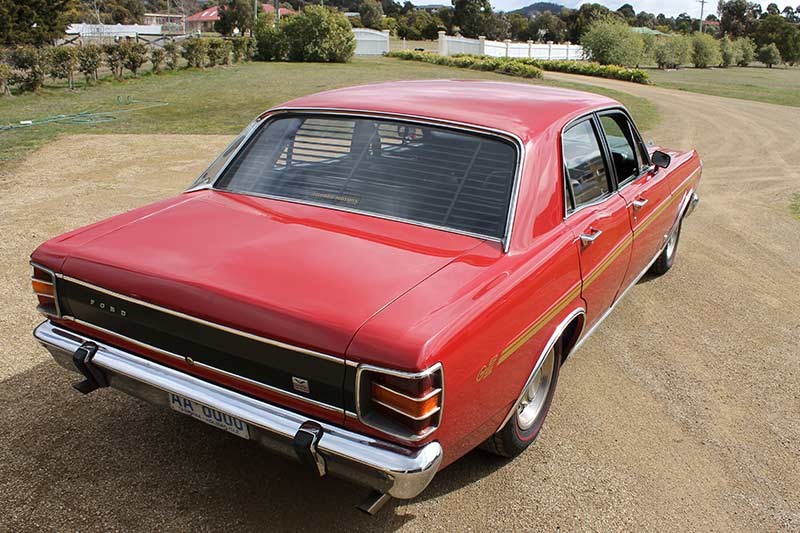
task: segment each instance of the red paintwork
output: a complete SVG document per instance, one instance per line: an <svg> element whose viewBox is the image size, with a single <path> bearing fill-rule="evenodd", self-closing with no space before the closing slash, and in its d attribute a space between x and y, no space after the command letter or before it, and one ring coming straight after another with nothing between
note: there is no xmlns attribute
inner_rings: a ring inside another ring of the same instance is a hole
<svg viewBox="0 0 800 533"><path fill-rule="evenodd" d="M442 361L445 379L445 400L441 427L429 438L442 442L446 465L470 450L497 430L553 332L576 309L587 309L586 331L655 254L665 230L675 221L683 198L698 185L700 163L696 152L672 153L673 165L644 176L605 203L564 220L560 132L570 120L597 109L621 105L605 97L560 89L496 82L421 81L391 83L331 91L294 100L280 107L336 109L419 116L434 121L468 123L518 136L525 148L510 250L505 254L498 243L368 216L286 202L211 191L197 191L136 210L48 241L33 253L33 260L54 270L179 311L308 348L396 369L419 370ZM376 436L384 435L353 420L275 397L267 399ZM591 275L647 218L655 217L581 294L582 281ZM498 355L549 311L551 315L521 348L499 364ZM578 234L601 225L606 237L590 247L581 247ZM647 207L634 214L631 201L647 197ZM240 383L225 382L230 386L264 397Z"/></svg>

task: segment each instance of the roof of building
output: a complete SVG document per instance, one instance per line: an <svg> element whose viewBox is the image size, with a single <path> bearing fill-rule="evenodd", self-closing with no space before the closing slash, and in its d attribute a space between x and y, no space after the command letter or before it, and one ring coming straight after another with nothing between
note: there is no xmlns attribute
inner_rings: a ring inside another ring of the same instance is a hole
<svg viewBox="0 0 800 533"><path fill-rule="evenodd" d="M632 31L636 33L644 34L657 35L666 35L665 33L658 30L653 29L645 27L632 27L631 30Z"/></svg>
<svg viewBox="0 0 800 533"><path fill-rule="evenodd" d="M472 80L420 80L383 83L332 90L298 98L278 107L329 109L372 112L419 117L484 127L513 134L525 141L532 139L553 126L561 127L575 117L597 108L621 105L614 100L597 94L531 84Z"/></svg>
<svg viewBox="0 0 800 533"><path fill-rule="evenodd" d="M186 22L200 22L207 21L211 22L219 20L219 11L218 13L219 6L213 6L193 14L186 18ZM261 3L262 12L271 14L275 12L274 4ZM296 11L290 8L280 7L279 14L283 16L297 13Z"/></svg>

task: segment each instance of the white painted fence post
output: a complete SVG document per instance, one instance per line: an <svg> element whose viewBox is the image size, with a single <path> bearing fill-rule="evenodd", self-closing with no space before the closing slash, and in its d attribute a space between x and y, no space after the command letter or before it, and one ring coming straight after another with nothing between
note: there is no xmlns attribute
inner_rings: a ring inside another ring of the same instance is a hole
<svg viewBox="0 0 800 533"><path fill-rule="evenodd" d="M547 59L550 60L552 59L552 51L553 41L547 41L548 49L548 55Z"/></svg>
<svg viewBox="0 0 800 533"><path fill-rule="evenodd" d="M509 57L510 53L510 45L511 41L510 39L506 39L503 41L505 45L505 57Z"/></svg>
<svg viewBox="0 0 800 533"><path fill-rule="evenodd" d="M566 41L566 59L569 60L570 58L570 45L571 45L570 41Z"/></svg>
<svg viewBox="0 0 800 533"><path fill-rule="evenodd" d="M385 54L391 51L390 44L390 30L381 30L385 38L385 51L382 53Z"/></svg>
<svg viewBox="0 0 800 533"><path fill-rule="evenodd" d="M438 33L438 39L439 55L444 56L448 55L447 43L447 39L446 32L439 30Z"/></svg>
<svg viewBox="0 0 800 533"><path fill-rule="evenodd" d="M485 55L485 46L486 36L479 36L479 54L477 55Z"/></svg>
<svg viewBox="0 0 800 533"><path fill-rule="evenodd" d="M528 58L532 58L533 56L533 49L532 51L533 41L531 40L527 40L528 48L527 56Z"/></svg>

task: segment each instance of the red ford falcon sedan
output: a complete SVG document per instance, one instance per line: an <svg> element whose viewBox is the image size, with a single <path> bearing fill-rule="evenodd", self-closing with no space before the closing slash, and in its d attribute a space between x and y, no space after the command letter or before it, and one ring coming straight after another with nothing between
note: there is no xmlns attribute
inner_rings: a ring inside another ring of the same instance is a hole
<svg viewBox="0 0 800 533"><path fill-rule="evenodd" d="M664 274L673 264L683 219L694 209L701 165L698 154L647 147L625 108L610 98L580 92L521 84L475 81L423 81L389 83L330 91L294 100L259 115L183 194L50 239L32 254L32 284L45 320L34 333L59 364L82 375L75 388L84 393L109 386L198 419L300 461L318 475L342 476L374 491L360 508L373 513L390 498L413 498L426 488L436 472L478 446L507 457L519 454L537 437L552 400L561 365L644 273Z"/></svg>

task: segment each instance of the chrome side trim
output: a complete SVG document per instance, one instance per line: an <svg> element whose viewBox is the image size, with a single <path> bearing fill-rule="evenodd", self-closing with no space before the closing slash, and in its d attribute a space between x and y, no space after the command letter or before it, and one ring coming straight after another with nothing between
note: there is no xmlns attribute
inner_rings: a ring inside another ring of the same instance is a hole
<svg viewBox="0 0 800 533"><path fill-rule="evenodd" d="M221 169L211 183L203 187L224 192L281 200L370 216L475 237L501 243L504 253L509 253L510 243L524 161L525 148L521 138L509 132L467 123L411 114L381 112L342 108L308 107L292 107L284 106L271 109L261 114L255 122L258 122L246 136ZM382 119L398 119L426 125L444 127L499 137L512 142L516 148L516 166L506 223L505 235L501 238L477 234L447 227L424 223L402 218L394 217L337 206L275 196L217 189L216 184L243 147L247 145L251 137L274 115L296 113L320 114L340 116L353 116Z"/></svg>
<svg viewBox="0 0 800 533"><path fill-rule="evenodd" d="M511 408L495 432L500 431L510 419L516 410L517 406L525 394L532 380L543 363L547 354L564 332L567 326L577 317L582 315L585 317L586 312L584 308L577 308L570 313L559 325L551 336L537 360L516 401L513 403ZM561 360L555 363L561 364ZM582 330L579 334L581 336ZM562 355L562 362L564 358ZM573 351L577 348L573 348Z"/></svg>
<svg viewBox="0 0 800 533"><path fill-rule="evenodd" d="M140 305L184 319L188 320L229 333L274 346L333 362L344 364L346 359L295 346L212 322L141 300L130 297L70 276L59 274L57 275L67 281L73 282L123 300Z"/></svg>
<svg viewBox="0 0 800 533"><path fill-rule="evenodd" d="M357 418L362 424L397 438L410 442L417 442L426 438L436 431L441 424L441 418L443 414L445 401L444 382L444 374L441 362L440 361L420 372L408 372L390 369L367 364L362 364L357 367L355 381L355 405ZM383 427L377 426L364 419L361 409L361 385L362 377L364 372L370 372L398 377L404 379L418 379L423 378L437 372L441 373L441 394L439 414L439 423L422 434L410 436L398 434L390 431Z"/></svg>
<svg viewBox="0 0 800 533"><path fill-rule="evenodd" d="M190 365L195 366L245 382L260 389L307 403L337 413L342 413L342 409L281 389L276 388L269 385L252 380L243 376L237 375L197 361L192 361ZM148 344L67 315L62 317L62 319L75 323L140 347L152 351L181 362L187 362L187 356L183 356Z"/></svg>
<svg viewBox="0 0 800 533"><path fill-rule="evenodd" d="M105 374L111 386L126 393L158 405L169 405L171 393L187 398L243 421L249 425L251 439L274 452L297 459L292 443L301 426L311 420L303 415L201 380L190 375L147 360L111 346L61 329L47 320L35 329L34 337L49 350L57 364L74 371L72 355L84 342L92 340L99 348L90 362ZM425 489L437 472L443 457L442 447L436 440L418 448L405 447L348 430L326 422L313 420L323 429L322 436L317 443L316 450L325 460L327 471L334 475L401 499L413 498Z"/></svg>

